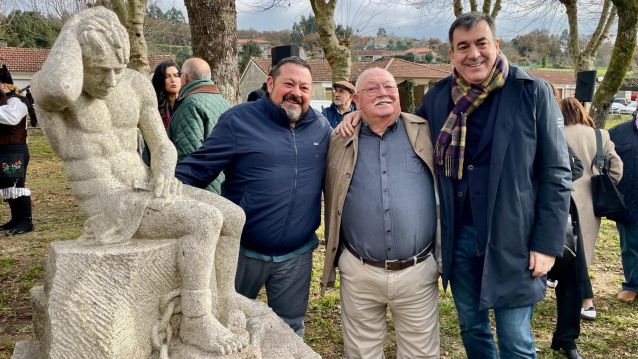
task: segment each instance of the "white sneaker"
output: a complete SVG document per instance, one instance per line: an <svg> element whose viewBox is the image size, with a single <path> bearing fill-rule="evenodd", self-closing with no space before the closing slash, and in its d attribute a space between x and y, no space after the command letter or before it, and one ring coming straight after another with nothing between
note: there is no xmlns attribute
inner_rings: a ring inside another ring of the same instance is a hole
<svg viewBox="0 0 638 359"><path fill-rule="evenodd" d="M594 306L590 306L589 308L585 309L586 308L581 308L581 313L580 315L582 319L588 320L592 321L596 319L596 311Z"/></svg>
<svg viewBox="0 0 638 359"><path fill-rule="evenodd" d="M548 279L547 282L547 286L551 288L556 288L557 284L558 284L558 280L554 280Z"/></svg>

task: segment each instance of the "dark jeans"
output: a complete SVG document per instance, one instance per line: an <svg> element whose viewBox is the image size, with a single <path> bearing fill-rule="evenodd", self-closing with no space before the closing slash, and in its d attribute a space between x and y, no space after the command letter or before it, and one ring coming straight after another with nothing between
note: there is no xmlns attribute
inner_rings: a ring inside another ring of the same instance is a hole
<svg viewBox="0 0 638 359"><path fill-rule="evenodd" d="M244 256L240 252L235 283L237 292L251 299L255 299L261 289L265 284L268 304L270 308L300 336L303 337L304 327L304 318L307 310L312 266L312 250L282 262L268 262Z"/></svg>
<svg viewBox="0 0 638 359"><path fill-rule="evenodd" d="M583 260L579 262L573 257L568 257L567 255L557 259L554 266L547 276L558 281L556 288L557 312L557 321L551 344L552 349L556 350L563 348L567 350L576 348L575 340L579 337L580 331L580 313L584 290L586 286L584 282L589 282L587 270ZM579 277L583 279L583 283L578 280ZM582 247L582 241L578 243Z"/></svg>
<svg viewBox="0 0 638 359"><path fill-rule="evenodd" d="M475 227L462 226L456 242L452 274L450 280L453 297L457 311L462 339L468 358L497 358L497 351L489 320L489 309L479 310L479 301L484 261L484 255L478 251ZM530 323L534 307L532 306L513 308L494 308L500 358L536 358L534 340L531 331Z"/></svg>
<svg viewBox="0 0 638 359"><path fill-rule="evenodd" d="M617 223L617 227L620 237L621 256L625 280L622 284L623 290L633 291L638 293L638 224L629 224Z"/></svg>

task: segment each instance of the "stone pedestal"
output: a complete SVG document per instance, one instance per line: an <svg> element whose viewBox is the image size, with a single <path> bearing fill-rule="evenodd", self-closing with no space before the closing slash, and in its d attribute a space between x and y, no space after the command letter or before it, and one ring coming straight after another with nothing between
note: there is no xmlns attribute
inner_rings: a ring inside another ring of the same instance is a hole
<svg viewBox="0 0 638 359"><path fill-rule="evenodd" d="M177 240L140 240L121 245L99 246L85 246L74 241L54 242L50 246L44 287L32 288L33 328L33 337L31 341L17 343L12 359L73 359L77 358L106 359L152 358L158 355L152 351L151 338L153 327L160 318L159 299L178 287L179 280L176 262ZM264 319L266 327L260 347L248 347L245 351L234 356L218 356L222 358L319 358L287 325L273 314ZM187 359L212 358L216 357L183 345L175 335L170 350L172 358Z"/></svg>

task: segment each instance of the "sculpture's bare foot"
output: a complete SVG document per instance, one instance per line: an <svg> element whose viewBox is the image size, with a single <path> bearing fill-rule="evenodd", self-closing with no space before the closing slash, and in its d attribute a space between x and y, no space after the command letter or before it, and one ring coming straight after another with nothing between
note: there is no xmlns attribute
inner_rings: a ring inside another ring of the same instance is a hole
<svg viewBox="0 0 638 359"><path fill-rule="evenodd" d="M193 317L183 316L180 325L180 337L184 343L195 346L204 351L223 355L237 353L244 349L248 344L246 339L236 335L222 325L212 314L208 314L198 317Z"/></svg>
<svg viewBox="0 0 638 359"><path fill-rule="evenodd" d="M267 328L265 323L263 319L255 318L251 318L247 323L246 328L250 336L250 345L260 346L262 338Z"/></svg>
<svg viewBox="0 0 638 359"><path fill-rule="evenodd" d="M237 309L244 313L247 318L253 318L267 315L272 313L271 309L264 303L256 300L252 300L233 291L231 294L223 295L219 298L219 304L222 310L220 312L226 315L234 309Z"/></svg>

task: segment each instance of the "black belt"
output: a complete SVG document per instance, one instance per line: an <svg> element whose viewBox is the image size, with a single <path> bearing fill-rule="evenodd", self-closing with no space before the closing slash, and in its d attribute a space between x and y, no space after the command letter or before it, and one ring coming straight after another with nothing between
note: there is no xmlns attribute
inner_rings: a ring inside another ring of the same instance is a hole
<svg viewBox="0 0 638 359"><path fill-rule="evenodd" d="M412 266L423 261L429 257L433 246L433 241L422 251L416 255L410 258L403 260L391 260L379 261L367 260L360 256L350 243L344 240L345 247L349 252L363 263L369 265L380 268L383 268L389 271L396 270L401 270Z"/></svg>

